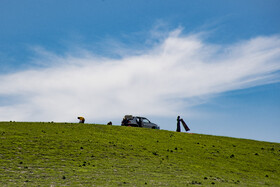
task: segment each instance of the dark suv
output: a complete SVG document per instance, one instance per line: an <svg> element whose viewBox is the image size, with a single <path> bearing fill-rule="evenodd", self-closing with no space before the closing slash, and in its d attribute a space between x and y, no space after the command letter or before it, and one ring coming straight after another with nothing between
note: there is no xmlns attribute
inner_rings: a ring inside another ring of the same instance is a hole
<svg viewBox="0 0 280 187"><path fill-rule="evenodd" d="M160 127L158 125L151 122L146 118L145 117L141 117L129 115L125 115L122 121L122 122L121 126L125 126L140 127L156 129L160 129Z"/></svg>

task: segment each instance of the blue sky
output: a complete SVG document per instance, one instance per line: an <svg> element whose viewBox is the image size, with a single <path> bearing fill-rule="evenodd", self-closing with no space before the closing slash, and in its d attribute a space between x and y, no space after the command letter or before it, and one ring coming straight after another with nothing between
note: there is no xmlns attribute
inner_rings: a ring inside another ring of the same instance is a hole
<svg viewBox="0 0 280 187"><path fill-rule="evenodd" d="M280 82L280 21L280 2L276 0L219 1L139 0L122 0L68 1L0 0L0 121L55 121L76 122L76 116L83 115L88 123L106 123L110 121L118 125L125 114L129 114L146 116L166 130L176 130L176 115L181 115L191 128L190 132L253 139L265 141L280 142Z"/></svg>

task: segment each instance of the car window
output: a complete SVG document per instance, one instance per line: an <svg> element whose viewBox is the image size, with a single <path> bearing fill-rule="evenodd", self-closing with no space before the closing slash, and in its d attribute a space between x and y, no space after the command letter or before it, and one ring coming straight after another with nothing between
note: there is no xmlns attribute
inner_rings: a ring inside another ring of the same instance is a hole
<svg viewBox="0 0 280 187"><path fill-rule="evenodd" d="M141 120L145 123L150 123L150 121L148 119L144 118Z"/></svg>

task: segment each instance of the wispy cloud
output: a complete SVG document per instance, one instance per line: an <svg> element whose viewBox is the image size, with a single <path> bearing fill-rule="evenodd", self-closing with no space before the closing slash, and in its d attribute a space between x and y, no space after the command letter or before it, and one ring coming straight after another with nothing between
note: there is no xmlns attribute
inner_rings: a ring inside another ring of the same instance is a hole
<svg viewBox="0 0 280 187"><path fill-rule="evenodd" d="M211 96L225 92L279 81L280 59L280 36L275 36L254 38L247 41L225 46L206 43L199 35L182 35L180 29L172 32L161 42L155 45L151 49L141 53L132 52L133 55L123 53L130 50L122 50L123 58L115 59L97 56L87 50L78 56L69 54L61 56L37 48L38 56L34 61L40 64L44 63L49 65L43 68L24 70L20 72L0 76L0 120L4 120L73 121L79 115L85 115L89 122L107 117L112 118L121 117L126 113L147 115L166 116L173 115L194 105L199 104L198 100L204 100Z"/></svg>

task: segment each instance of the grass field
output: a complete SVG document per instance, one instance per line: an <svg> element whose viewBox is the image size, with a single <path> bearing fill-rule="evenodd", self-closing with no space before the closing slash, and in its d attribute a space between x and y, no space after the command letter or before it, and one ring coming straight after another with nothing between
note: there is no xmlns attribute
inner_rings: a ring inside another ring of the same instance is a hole
<svg viewBox="0 0 280 187"><path fill-rule="evenodd" d="M211 186L215 185L220 186L280 186L280 144L242 139L185 133L180 133L162 130L115 126L88 124L49 123L0 122L0 186L183 186L194 185Z"/></svg>

